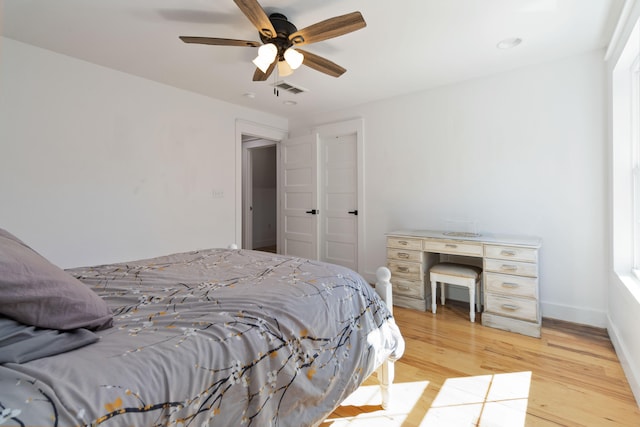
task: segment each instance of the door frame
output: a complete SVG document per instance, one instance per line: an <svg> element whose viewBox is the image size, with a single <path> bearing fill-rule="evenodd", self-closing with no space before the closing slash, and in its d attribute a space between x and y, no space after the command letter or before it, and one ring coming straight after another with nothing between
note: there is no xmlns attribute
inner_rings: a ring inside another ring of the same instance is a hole
<svg viewBox="0 0 640 427"><path fill-rule="evenodd" d="M317 133L319 137L319 144L322 144L323 139L355 134L356 135L357 177L357 201L359 213L357 223L358 223L357 234L358 232L357 242L358 246L356 264L357 266L356 271L362 274L360 270L365 259L366 238L365 231L365 221L366 215L361 214L366 212L364 193L365 189L364 148L364 122L363 118L358 118L354 119L338 122L319 125L312 130L313 133ZM323 196L319 194L319 198Z"/></svg>
<svg viewBox="0 0 640 427"><path fill-rule="evenodd" d="M243 214L242 210L243 192L243 174L242 159L243 155L242 144L243 135L250 136L271 141L276 145L277 157L279 158L280 141L287 138L288 134L287 130L272 127L257 123L239 119L236 120L235 135L235 159L236 163L235 172L235 242L239 247L243 247L243 225L242 218ZM280 207L279 194L277 194L277 217L280 218ZM279 226L277 232L277 241L279 241L281 231Z"/></svg>

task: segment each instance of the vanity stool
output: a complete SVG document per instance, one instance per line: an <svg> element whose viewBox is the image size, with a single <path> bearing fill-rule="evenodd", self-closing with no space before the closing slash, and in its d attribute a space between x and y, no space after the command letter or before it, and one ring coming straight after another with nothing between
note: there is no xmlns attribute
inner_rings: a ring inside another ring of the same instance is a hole
<svg viewBox="0 0 640 427"><path fill-rule="evenodd" d="M477 300L478 310L480 307L480 284L482 269L475 266L444 262L432 266L430 270L430 276L432 295L432 313L436 314L436 293L437 283L441 282L441 304L445 305L445 284L449 284L466 287L469 291L470 313L470 321L475 323L475 305Z"/></svg>

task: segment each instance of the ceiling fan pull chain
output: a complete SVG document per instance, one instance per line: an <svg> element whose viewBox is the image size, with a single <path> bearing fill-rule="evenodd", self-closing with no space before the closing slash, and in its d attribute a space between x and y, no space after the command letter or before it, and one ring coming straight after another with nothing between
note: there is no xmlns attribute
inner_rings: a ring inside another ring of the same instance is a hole
<svg viewBox="0 0 640 427"><path fill-rule="evenodd" d="M278 70L277 65L275 71L273 75L274 81L274 95L278 97L279 97L279 91L277 87L278 74ZM277 62L277 57L276 60Z"/></svg>

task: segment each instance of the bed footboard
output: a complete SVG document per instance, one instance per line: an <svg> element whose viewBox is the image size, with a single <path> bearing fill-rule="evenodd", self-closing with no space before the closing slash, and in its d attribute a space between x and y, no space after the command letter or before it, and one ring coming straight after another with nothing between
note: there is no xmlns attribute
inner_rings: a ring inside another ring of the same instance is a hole
<svg viewBox="0 0 640 427"><path fill-rule="evenodd" d="M394 361L387 359L377 370L376 374L379 382L382 400L382 405L383 409L387 409L389 406L391 398L391 384L393 383L394 375ZM375 287L376 292L386 304L391 313L393 309L392 290L392 286L390 281L391 273L389 269L385 267L380 267L376 272L377 281Z"/></svg>
<svg viewBox="0 0 640 427"><path fill-rule="evenodd" d="M384 410L388 408L391 400L391 387L394 377L394 362L388 358L377 368L376 373L380 386L382 402L381 404ZM379 267L376 272L376 278L375 291L385 303L392 314L393 309L392 286L390 281L391 277L391 273L389 269L385 267ZM230 244L227 249L238 250L237 244Z"/></svg>

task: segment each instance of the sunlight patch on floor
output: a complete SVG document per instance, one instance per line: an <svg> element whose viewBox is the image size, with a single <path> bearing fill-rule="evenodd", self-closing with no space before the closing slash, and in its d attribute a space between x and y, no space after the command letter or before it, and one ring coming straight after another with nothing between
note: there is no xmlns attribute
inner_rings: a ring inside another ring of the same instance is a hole
<svg viewBox="0 0 640 427"><path fill-rule="evenodd" d="M339 408L320 427L406 427L410 426L423 427L524 427L532 373L529 371L455 378L447 378L430 407L425 402L419 403L429 384L428 380L404 383L393 383L392 388L392 400L388 410L382 410L381 405L380 389L378 385L361 386L341 404ZM341 409L350 415L359 411L358 415L338 416Z"/></svg>
<svg viewBox="0 0 640 427"><path fill-rule="evenodd" d="M329 417L321 426L326 427L400 427L423 394L429 383L428 381L418 381L407 383L394 383L391 387L392 400L388 409L384 410L380 407L381 399L379 385L361 386L339 406L344 407L351 406L364 409L362 413L351 417Z"/></svg>
<svg viewBox="0 0 640 427"><path fill-rule="evenodd" d="M420 426L429 427L524 427L526 415L531 377L531 372L510 373L447 379L429 409Z"/></svg>

